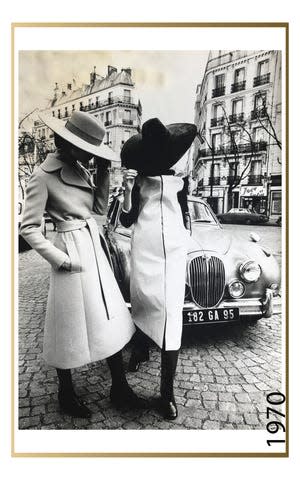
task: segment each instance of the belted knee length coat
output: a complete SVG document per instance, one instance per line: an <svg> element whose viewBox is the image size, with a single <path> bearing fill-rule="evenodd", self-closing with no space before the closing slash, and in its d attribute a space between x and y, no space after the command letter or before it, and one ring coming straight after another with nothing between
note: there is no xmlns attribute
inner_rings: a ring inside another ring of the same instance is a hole
<svg viewBox="0 0 300 480"><path fill-rule="evenodd" d="M24 215L21 227L21 234L30 245L51 264L50 285L45 322L43 356L47 363L58 368L73 368L108 357L122 349L130 340L134 332L135 328L104 251L101 245L99 233L92 212L103 214L107 206L109 178L109 171L98 168L96 189L92 187L74 167L62 161L60 156L57 152L48 155L46 159L34 172L29 181L26 194ZM53 245L41 232L42 217L45 209L57 226L57 232ZM61 266L67 259L71 259L71 271L60 270Z"/></svg>

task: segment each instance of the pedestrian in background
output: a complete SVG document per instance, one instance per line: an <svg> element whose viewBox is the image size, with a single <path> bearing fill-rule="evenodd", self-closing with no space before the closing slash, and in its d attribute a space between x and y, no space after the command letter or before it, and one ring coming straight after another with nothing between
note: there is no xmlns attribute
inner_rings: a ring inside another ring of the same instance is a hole
<svg viewBox="0 0 300 480"><path fill-rule="evenodd" d="M129 364L129 370L137 371L140 362L148 359L149 355L147 341L147 337L151 338L161 349L161 409L164 417L171 420L176 418L178 413L173 388L182 332L182 311L184 302L186 261L189 232L186 228L189 224L189 218L187 200L187 182L176 176L171 168L181 158L191 145L196 135L196 126L192 124L173 124L166 127L156 118L144 122L141 134L134 135L124 145L121 152L122 163L128 169L124 176L125 189L123 211L120 216L121 223L126 227L135 224L132 235L131 254L130 292L133 319L138 329L134 341L134 347Z"/></svg>
<svg viewBox="0 0 300 480"><path fill-rule="evenodd" d="M121 350L130 340L135 330L131 317L121 294L102 245L105 240L100 241L99 231L92 213L104 214L107 206L109 189L109 165L114 156L113 151L102 143L105 131L101 123L91 115L83 112L74 112L66 124L59 119L42 116L42 120L54 133L56 151L48 155L46 159L34 172L28 184L24 215L21 228L21 234L30 245L52 265L45 323L43 356L46 362L57 369L59 384L58 400L63 412L77 417L89 417L91 412L80 400L76 394L73 386L71 369L106 358L111 373L112 381L110 396L112 403L118 407L125 405L133 407L140 407L144 405L128 385L124 370ZM41 228L42 217L45 209L55 224L57 233L53 244L42 235ZM93 156L97 163L96 186L86 167Z"/></svg>

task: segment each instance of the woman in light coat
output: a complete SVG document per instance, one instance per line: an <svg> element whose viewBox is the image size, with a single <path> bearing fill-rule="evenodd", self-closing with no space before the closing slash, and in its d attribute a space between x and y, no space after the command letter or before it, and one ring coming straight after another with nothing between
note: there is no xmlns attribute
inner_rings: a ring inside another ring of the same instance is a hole
<svg viewBox="0 0 300 480"><path fill-rule="evenodd" d="M111 401L118 407L125 404L136 407L143 406L143 402L136 396L127 383L124 371L121 350L130 340L135 330L131 317L121 294L102 246L104 239L100 240L98 228L92 213L104 214L107 206L109 187L109 174L108 167L114 156L112 151L102 143L105 131L100 122L90 115L82 112L74 112L66 124L56 118L42 117L43 122L53 130L57 150L47 156L46 160L35 170L28 184L24 215L21 228L21 234L30 245L52 265L44 331L44 342L43 355L46 362L57 369L59 384L58 398L61 409L70 415L82 417L89 417L91 413L76 395L72 382L71 369L106 358L113 378L110 394ZM54 244L45 238L41 231L42 219L45 209L54 223L57 231ZM85 167L94 156L97 163L96 185L94 185L91 176Z"/></svg>
<svg viewBox="0 0 300 480"><path fill-rule="evenodd" d="M187 247L189 234L187 229L188 225L187 187L181 178L174 176L174 171L170 169L183 155L191 145L196 135L196 126L192 124L173 124L166 127L156 118L144 122L141 134L133 136L124 144L121 154L123 165L129 169L125 174L125 189L123 211L120 217L121 223L126 227L134 224L131 247L130 293L133 319L138 329L134 342L134 348L129 365L130 370L136 371L140 362L148 358L145 335L153 340L161 349L161 407L164 417L171 420L177 418L177 408L174 396L173 386L182 334L182 312L184 300Z"/></svg>

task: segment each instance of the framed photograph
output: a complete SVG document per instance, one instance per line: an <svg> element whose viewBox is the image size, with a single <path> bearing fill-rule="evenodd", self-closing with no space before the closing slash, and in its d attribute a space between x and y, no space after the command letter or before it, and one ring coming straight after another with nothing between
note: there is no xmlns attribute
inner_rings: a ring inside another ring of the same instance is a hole
<svg viewBox="0 0 300 480"><path fill-rule="evenodd" d="M288 23L98 23L16 24L12 24L13 131L12 146L14 249L12 264L14 274L12 456L146 457L288 457L288 276L287 253L288 225Z"/></svg>

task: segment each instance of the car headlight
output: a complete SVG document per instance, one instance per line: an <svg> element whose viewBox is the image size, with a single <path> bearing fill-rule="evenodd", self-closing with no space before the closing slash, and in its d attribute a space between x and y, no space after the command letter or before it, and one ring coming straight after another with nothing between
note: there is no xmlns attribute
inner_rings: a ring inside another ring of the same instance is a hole
<svg viewBox="0 0 300 480"><path fill-rule="evenodd" d="M233 280L228 286L228 291L232 298L239 298L243 296L245 292L245 287L243 283L238 280Z"/></svg>
<svg viewBox="0 0 300 480"><path fill-rule="evenodd" d="M260 277L261 275L261 268L259 264L257 262L253 261L246 261L240 265L239 271L242 278L244 280L248 283L256 282Z"/></svg>

